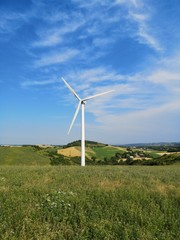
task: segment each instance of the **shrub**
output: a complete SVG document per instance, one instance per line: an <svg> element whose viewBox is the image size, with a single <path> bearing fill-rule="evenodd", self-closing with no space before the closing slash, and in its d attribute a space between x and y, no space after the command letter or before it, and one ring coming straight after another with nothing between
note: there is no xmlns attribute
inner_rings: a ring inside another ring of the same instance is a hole
<svg viewBox="0 0 180 240"><path fill-rule="evenodd" d="M58 156L52 155L50 159L50 163L51 165L55 165L64 164L65 162L64 156L60 154Z"/></svg>

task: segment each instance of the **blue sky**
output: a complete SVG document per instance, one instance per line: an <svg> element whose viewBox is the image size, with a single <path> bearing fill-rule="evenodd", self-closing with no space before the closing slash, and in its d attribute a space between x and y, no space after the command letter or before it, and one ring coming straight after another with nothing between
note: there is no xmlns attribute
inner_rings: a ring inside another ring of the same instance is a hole
<svg viewBox="0 0 180 240"><path fill-rule="evenodd" d="M81 98L113 89L115 92L87 102L86 107L86 139L115 144L168 141L180 141L180 0L94 0L89 1L79 0L0 0L0 144L64 144L74 140L80 139L81 133L79 115L69 136L67 132L72 118L78 103L62 81L62 75L79 95Z"/></svg>

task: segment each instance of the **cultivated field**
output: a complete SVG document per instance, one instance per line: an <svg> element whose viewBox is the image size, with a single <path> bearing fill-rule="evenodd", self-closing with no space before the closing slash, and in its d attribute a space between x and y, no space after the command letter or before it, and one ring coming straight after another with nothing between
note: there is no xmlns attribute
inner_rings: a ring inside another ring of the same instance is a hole
<svg viewBox="0 0 180 240"><path fill-rule="evenodd" d="M1 165L0 172L0 239L15 240L30 240L69 239L76 240L87 239L94 240L109 239L126 240L132 239L143 240L174 240L179 239L180 230L180 217L179 213L180 201L180 191L179 187L180 173L180 164L165 166L88 166L84 168L77 166L9 166Z"/></svg>
<svg viewBox="0 0 180 240"><path fill-rule="evenodd" d="M57 150L58 155L59 154L61 154L68 157L74 157L79 156L77 157L81 156L81 154L80 147L70 147L68 148Z"/></svg>

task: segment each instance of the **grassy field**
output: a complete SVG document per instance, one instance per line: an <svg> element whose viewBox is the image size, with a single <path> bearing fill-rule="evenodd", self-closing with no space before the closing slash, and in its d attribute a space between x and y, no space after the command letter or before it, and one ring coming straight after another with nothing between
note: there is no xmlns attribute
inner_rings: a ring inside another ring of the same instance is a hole
<svg viewBox="0 0 180 240"><path fill-rule="evenodd" d="M90 156L94 156L98 159L104 159L104 157L110 158L111 157L116 153L119 152L124 152L126 148L122 149L124 148L110 146L107 146L103 147L94 147L93 146L92 151L94 151L89 153Z"/></svg>
<svg viewBox="0 0 180 240"><path fill-rule="evenodd" d="M42 149L42 150L37 152L32 146L28 146L24 147L0 147L0 165L22 165L26 166L35 165L48 165L50 161L48 155L46 151L48 151L46 149Z"/></svg>
<svg viewBox="0 0 180 240"><path fill-rule="evenodd" d="M1 165L0 172L0 239L15 240L25 240L72 239L80 240L83 239L96 240L104 239L108 240L112 239L125 240L133 239L142 240L175 240L179 239L180 230L180 217L179 213L180 201L180 191L179 187L180 177L180 165L176 165L156 167L138 166L88 166L84 168L76 166L9 166Z"/></svg>

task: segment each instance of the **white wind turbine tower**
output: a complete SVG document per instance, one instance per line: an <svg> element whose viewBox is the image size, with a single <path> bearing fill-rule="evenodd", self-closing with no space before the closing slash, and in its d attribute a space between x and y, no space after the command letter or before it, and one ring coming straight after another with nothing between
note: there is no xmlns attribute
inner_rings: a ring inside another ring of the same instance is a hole
<svg viewBox="0 0 180 240"><path fill-rule="evenodd" d="M69 89L74 95L78 100L79 102L73 118L71 124L69 128L68 133L69 134L76 118L81 106L82 111L81 120L82 127L81 138L81 166L85 166L85 124L84 109L86 101L93 98L109 93L115 90L112 90L98 94L81 99L77 94L66 81L62 76L62 79L66 85Z"/></svg>

